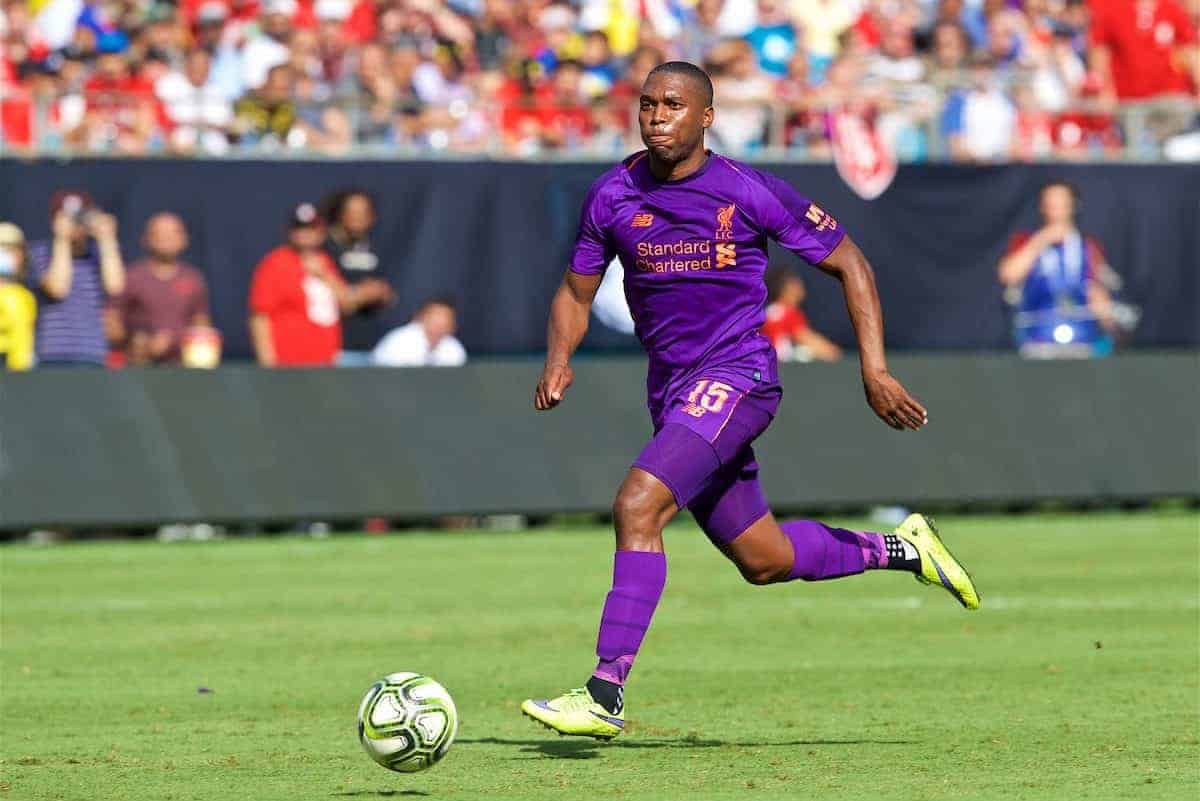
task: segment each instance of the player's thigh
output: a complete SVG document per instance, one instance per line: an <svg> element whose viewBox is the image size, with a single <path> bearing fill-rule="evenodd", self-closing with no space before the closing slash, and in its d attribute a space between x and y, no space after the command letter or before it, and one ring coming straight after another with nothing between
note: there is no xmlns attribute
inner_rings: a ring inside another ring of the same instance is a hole
<svg viewBox="0 0 1200 801"><path fill-rule="evenodd" d="M768 580L790 569L795 557L790 540L783 534L769 508L758 479L758 466L751 448L747 448L742 461L719 472L705 489L688 505L695 519L712 543L735 564L747 578Z"/></svg>
<svg viewBox="0 0 1200 801"><path fill-rule="evenodd" d="M670 489L678 508L683 508L710 485L721 471L733 469L744 462L750 445L770 424L781 397L779 385L743 388L717 380L701 379L671 400L662 418L656 421L656 433L632 465L655 476Z"/></svg>

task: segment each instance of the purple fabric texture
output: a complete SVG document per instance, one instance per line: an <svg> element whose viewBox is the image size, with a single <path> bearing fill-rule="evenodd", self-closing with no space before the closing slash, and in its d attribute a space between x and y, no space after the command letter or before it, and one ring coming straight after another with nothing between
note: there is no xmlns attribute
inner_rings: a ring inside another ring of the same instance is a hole
<svg viewBox="0 0 1200 801"><path fill-rule="evenodd" d="M859 532L827 526L817 521L798 520L781 523L781 528L791 541L795 557L789 580L819 581L857 574L884 566L885 549L882 535L870 532Z"/></svg>
<svg viewBox="0 0 1200 801"><path fill-rule="evenodd" d="M596 649L599 662L594 673L597 677L619 684L624 683L650 623L664 588L666 579L666 558L664 553L616 551L614 561L612 588L606 598L602 613Z"/></svg>
<svg viewBox="0 0 1200 801"><path fill-rule="evenodd" d="M645 151L631 156L602 175L591 187L584 202L570 270L585 275L602 274L614 256L623 264L625 291L639 338L649 356L648 391L651 412L665 408L667 400L714 367L734 364L766 375L774 370L774 349L759 332L765 319L766 289L763 277L768 264L767 239L773 239L813 265L823 261L843 239L844 231L834 218L779 178L718 154L711 154L699 171L671 183L653 177Z"/></svg>

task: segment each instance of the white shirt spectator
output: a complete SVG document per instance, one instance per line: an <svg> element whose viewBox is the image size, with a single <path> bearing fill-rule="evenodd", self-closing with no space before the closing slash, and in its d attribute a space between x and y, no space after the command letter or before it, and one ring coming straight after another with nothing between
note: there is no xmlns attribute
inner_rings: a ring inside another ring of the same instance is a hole
<svg viewBox="0 0 1200 801"><path fill-rule="evenodd" d="M290 52L288 46L263 33L247 43L241 53L242 83L249 89L258 89L265 81L268 73L273 67L289 62Z"/></svg>
<svg viewBox="0 0 1200 801"><path fill-rule="evenodd" d="M459 340L452 335L443 336L435 347L430 347L422 322L415 320L388 333L373 350L372 360L375 365L389 367L416 367L420 366L451 367L461 366L467 362L467 352Z"/></svg>
<svg viewBox="0 0 1200 801"><path fill-rule="evenodd" d="M159 79L155 86L155 92L164 105L167 115L176 126L171 135L172 141L179 147L186 150L196 148L211 154L222 154L228 150L228 141L225 131L233 120L233 106L224 89L211 80L198 86L193 83L181 72L171 72Z"/></svg>
<svg viewBox="0 0 1200 801"><path fill-rule="evenodd" d="M1016 120L1015 108L1004 92L995 86L983 91L975 90L968 93L964 102L963 113L963 142L966 149L973 158L986 160L1007 157L1011 148Z"/></svg>

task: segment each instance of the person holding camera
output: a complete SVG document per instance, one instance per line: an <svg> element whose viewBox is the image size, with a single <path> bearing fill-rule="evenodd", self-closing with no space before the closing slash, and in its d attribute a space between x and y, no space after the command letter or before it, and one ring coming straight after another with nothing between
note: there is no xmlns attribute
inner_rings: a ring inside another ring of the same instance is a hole
<svg viewBox="0 0 1200 801"><path fill-rule="evenodd" d="M36 326L36 347L38 366L71 365L104 366L108 350L102 320L107 298L120 296L124 288L125 271L117 238L116 217L99 210L87 193L79 190L63 190L55 193L51 200L52 240L32 243L29 249L30 278L40 306Z"/></svg>

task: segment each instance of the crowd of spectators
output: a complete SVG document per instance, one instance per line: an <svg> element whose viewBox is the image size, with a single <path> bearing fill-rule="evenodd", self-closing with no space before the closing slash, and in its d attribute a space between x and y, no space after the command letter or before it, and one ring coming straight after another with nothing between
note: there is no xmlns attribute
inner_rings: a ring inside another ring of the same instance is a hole
<svg viewBox="0 0 1200 801"><path fill-rule="evenodd" d="M948 157L963 160L1025 159L1158 152L1164 142L1187 158L1196 125L1198 0L176 0L0 0L0 142L7 151L218 155L230 152L484 152L528 156L557 151L621 154L635 147L633 100L649 68L673 57L702 64L715 78L718 113L712 143L732 155L774 147L817 158L830 154L839 117L867 126L902 160Z"/></svg>
<svg viewBox="0 0 1200 801"><path fill-rule="evenodd" d="M66 366L111 367L165 365L213 367L221 360L222 334L213 326L204 271L181 260L190 243L185 221L175 213L160 211L146 220L141 239L142 258L127 267L119 245L116 217L100 209L85 191L64 188L51 197L48 239L28 242L18 225L0 221L0 369ZM455 335L458 324L454 301L441 295L423 300L408 323L390 329L380 313L398 300L370 238L376 218L374 198L362 189L346 189L329 194L320 205L304 202L292 208L283 227L284 240L253 265L247 302L247 325L256 362L263 367L377 366L382 367L456 367L467 362L467 351ZM1119 299L1123 281L1107 260L1100 240L1082 232L1076 224L1077 189L1057 179L1044 185L1037 196L1042 223L1036 230L1015 232L997 268L999 284L1012 311L1014 344L1026 358L1084 358L1107 355L1138 326L1140 311ZM766 271L768 302L762 331L782 361L838 361L843 348L812 328L803 310L806 286L791 266L779 264ZM633 333L633 322L621 288L621 264L613 261L592 309L600 323L621 333Z"/></svg>
<svg viewBox="0 0 1200 801"><path fill-rule="evenodd" d="M181 260L189 244L187 226L180 216L164 210L149 217L141 237L142 259L126 266L118 240L116 217L101 210L85 190L67 189L55 192L50 205L50 238L28 242L18 225L0 221L0 368L19 370L60 366L109 367L168 365L215 367L221 360L222 336L212 323L205 272ZM384 367L461 366L468 357L456 336L457 318L453 301L446 296L424 300L409 323L388 331L377 313L397 301L391 285L380 276L382 263L370 246L369 234L375 218L373 199L363 190L334 192L320 207L307 202L294 207L287 218L285 240L254 265L247 307L247 323L256 362L263 367L377 366Z"/></svg>

